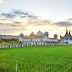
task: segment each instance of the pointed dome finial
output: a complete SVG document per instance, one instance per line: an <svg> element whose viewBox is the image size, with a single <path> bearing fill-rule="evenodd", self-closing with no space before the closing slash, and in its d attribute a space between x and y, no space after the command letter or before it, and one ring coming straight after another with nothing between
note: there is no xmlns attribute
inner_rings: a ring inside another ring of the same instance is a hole
<svg viewBox="0 0 72 72"><path fill-rule="evenodd" d="M68 31L66 26L66 34L68 34Z"/></svg>

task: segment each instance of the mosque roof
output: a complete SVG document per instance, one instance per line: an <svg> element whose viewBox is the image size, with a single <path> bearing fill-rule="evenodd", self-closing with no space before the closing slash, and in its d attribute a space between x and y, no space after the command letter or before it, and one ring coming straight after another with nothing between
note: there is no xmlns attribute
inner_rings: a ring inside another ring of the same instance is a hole
<svg viewBox="0 0 72 72"><path fill-rule="evenodd" d="M35 36L34 32L33 32L29 35L31 36Z"/></svg>
<svg viewBox="0 0 72 72"><path fill-rule="evenodd" d="M30 39L28 38L21 38L24 39Z"/></svg>
<svg viewBox="0 0 72 72"><path fill-rule="evenodd" d="M48 38L51 39L57 39L55 38Z"/></svg>
<svg viewBox="0 0 72 72"><path fill-rule="evenodd" d="M45 35L48 35L49 33L47 31L43 34Z"/></svg>
<svg viewBox="0 0 72 72"><path fill-rule="evenodd" d="M54 34L54 37L58 37L58 35L56 34Z"/></svg>
<svg viewBox="0 0 72 72"><path fill-rule="evenodd" d="M72 37L69 30L69 34L68 35L68 30L66 28L66 34L62 37L61 35L60 38L63 39L72 39Z"/></svg>
<svg viewBox="0 0 72 72"><path fill-rule="evenodd" d="M20 36L24 36L24 34L22 33L20 33Z"/></svg>
<svg viewBox="0 0 72 72"><path fill-rule="evenodd" d="M36 35L36 36L43 37L44 36L42 32L40 31L38 31Z"/></svg>

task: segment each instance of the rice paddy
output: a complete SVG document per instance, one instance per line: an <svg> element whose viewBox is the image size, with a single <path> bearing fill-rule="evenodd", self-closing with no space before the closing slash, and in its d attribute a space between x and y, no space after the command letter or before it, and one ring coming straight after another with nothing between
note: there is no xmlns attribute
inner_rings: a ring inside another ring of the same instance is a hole
<svg viewBox="0 0 72 72"><path fill-rule="evenodd" d="M31 47L16 48L4 49L0 49L0 72L72 72L72 45L68 45L66 46L47 46Z"/></svg>

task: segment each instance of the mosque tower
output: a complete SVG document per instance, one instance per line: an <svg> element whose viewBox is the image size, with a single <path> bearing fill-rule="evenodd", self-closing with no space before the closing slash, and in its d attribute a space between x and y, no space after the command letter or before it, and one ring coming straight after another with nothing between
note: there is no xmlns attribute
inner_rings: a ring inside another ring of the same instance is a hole
<svg viewBox="0 0 72 72"><path fill-rule="evenodd" d="M66 27L66 34L68 34L68 31Z"/></svg>
<svg viewBox="0 0 72 72"><path fill-rule="evenodd" d="M69 35L71 36L70 29L69 31Z"/></svg>

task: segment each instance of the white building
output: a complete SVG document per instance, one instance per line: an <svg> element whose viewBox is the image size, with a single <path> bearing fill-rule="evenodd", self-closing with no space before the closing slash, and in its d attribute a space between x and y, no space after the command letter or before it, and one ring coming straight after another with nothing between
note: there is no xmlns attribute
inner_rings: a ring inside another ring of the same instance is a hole
<svg viewBox="0 0 72 72"><path fill-rule="evenodd" d="M20 34L19 42L23 42L30 43L30 42L37 43L43 43L41 42L45 43L43 42L48 43L57 43L58 41L58 37L57 39L58 35L56 34L55 33L54 38L49 38L49 33L46 31L44 34L40 31L39 30L35 36L34 32L31 33L29 37L24 37L23 33Z"/></svg>
<svg viewBox="0 0 72 72"><path fill-rule="evenodd" d="M60 35L61 43L63 43L72 44L72 37L70 33L70 30L68 34L68 30L66 28L66 33L63 37L61 36Z"/></svg>

